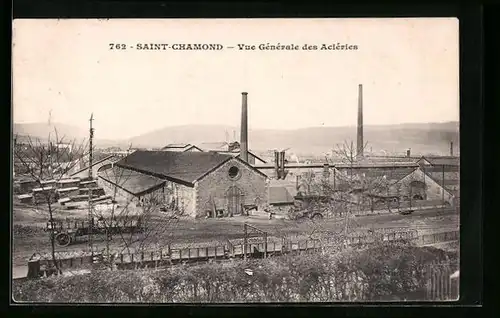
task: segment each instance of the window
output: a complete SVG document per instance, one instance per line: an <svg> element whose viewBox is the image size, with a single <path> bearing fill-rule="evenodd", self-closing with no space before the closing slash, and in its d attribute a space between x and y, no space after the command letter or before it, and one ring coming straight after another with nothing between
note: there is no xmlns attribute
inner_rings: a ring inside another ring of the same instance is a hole
<svg viewBox="0 0 500 318"><path fill-rule="evenodd" d="M232 166L229 170L228 174L231 179L234 179L238 177L239 176L239 172L240 172L238 168L234 166Z"/></svg>

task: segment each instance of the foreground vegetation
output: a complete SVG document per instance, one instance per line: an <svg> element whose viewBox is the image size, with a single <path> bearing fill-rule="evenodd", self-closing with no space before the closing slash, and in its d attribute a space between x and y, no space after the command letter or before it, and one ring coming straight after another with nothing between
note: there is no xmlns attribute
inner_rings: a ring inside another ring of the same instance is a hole
<svg viewBox="0 0 500 318"><path fill-rule="evenodd" d="M429 247L422 248L404 244L389 244L362 250L349 250L333 255L312 254L277 257L264 260L238 261L179 267L157 270L123 271L95 270L87 274L71 276L63 276L13 283L13 296L16 301L41 302L94 302L98 303L125 302L267 302L373 300L424 299L426 282L425 271L426 265L432 262L445 262L458 263L456 254Z"/></svg>

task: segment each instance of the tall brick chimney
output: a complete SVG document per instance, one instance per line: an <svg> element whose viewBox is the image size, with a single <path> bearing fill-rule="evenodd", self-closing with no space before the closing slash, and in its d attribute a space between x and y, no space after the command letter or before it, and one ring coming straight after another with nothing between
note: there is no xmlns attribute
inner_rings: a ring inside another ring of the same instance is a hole
<svg viewBox="0 0 500 318"><path fill-rule="evenodd" d="M357 133L357 157L361 157L361 159L364 155L363 151L364 146L363 135L363 99L362 84L359 84L358 95L358 112Z"/></svg>
<svg viewBox="0 0 500 318"><path fill-rule="evenodd" d="M453 156L453 143L451 140L450 145L450 156Z"/></svg>
<svg viewBox="0 0 500 318"><path fill-rule="evenodd" d="M280 166L281 168L280 159L280 153L278 151L274 151L274 157L275 169L276 179L279 180L281 175L281 173Z"/></svg>
<svg viewBox="0 0 500 318"><path fill-rule="evenodd" d="M246 92L242 92L242 109L241 122L240 145L240 157L243 161L248 162L248 118L247 101L247 97L248 93Z"/></svg>

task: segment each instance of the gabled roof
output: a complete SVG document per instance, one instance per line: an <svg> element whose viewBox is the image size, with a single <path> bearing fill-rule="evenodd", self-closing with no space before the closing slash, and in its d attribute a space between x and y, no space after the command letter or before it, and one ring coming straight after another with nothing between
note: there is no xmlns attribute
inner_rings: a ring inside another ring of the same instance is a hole
<svg viewBox="0 0 500 318"><path fill-rule="evenodd" d="M176 151L180 152L187 151L194 148L200 151L204 151L203 150L196 146L191 144L170 144L162 148L161 149L161 150L166 151Z"/></svg>
<svg viewBox="0 0 500 318"><path fill-rule="evenodd" d="M228 151L217 151L218 153L230 155L234 157L240 157L241 152L240 149L236 149L238 150ZM256 159L262 162L262 163L266 163L267 162L253 153L249 151L248 150L248 154L252 156Z"/></svg>
<svg viewBox="0 0 500 318"><path fill-rule="evenodd" d="M444 185L443 182L442 173L428 173L426 170L430 168L425 166L425 170L422 168L415 169L412 173L417 171L423 172L425 178L428 178L434 182L440 187L452 195L456 195L459 191L450 188L450 186L459 186L459 181L458 172L445 172ZM393 183L393 185L400 182L402 180L407 177L410 173L399 180Z"/></svg>
<svg viewBox="0 0 500 318"><path fill-rule="evenodd" d="M362 175L367 178L383 178L384 176L388 180L399 180L405 177L414 171L419 167L392 167L392 169L378 168L366 168L353 170L353 175ZM346 169L343 173L350 173L350 170ZM342 169L339 170L342 171Z"/></svg>
<svg viewBox="0 0 500 318"><path fill-rule="evenodd" d="M185 148L189 146L191 146L191 144L185 143L171 143L173 144L169 144L163 148Z"/></svg>
<svg viewBox="0 0 500 318"><path fill-rule="evenodd" d="M362 160L362 162L367 164L374 163L416 163L420 158L411 157L405 156L372 156L366 155Z"/></svg>
<svg viewBox="0 0 500 318"><path fill-rule="evenodd" d="M437 183L442 186L448 190L450 190L449 187L458 186L460 185L459 174L458 172L445 172L444 175L444 179L443 177L443 173L439 172L427 172L426 170L425 175L433 180Z"/></svg>
<svg viewBox="0 0 500 318"><path fill-rule="evenodd" d="M208 173L234 157L212 152L181 152L159 151L143 151L139 150L117 162L115 165L124 168L151 175L160 178L190 186L193 186L194 182L203 177Z"/></svg>
<svg viewBox="0 0 500 318"><path fill-rule="evenodd" d="M425 156L421 158L426 160L433 165L445 165L458 166L460 161L459 157L445 156L438 156L434 157L430 156Z"/></svg>
<svg viewBox="0 0 500 318"><path fill-rule="evenodd" d="M216 151L223 151L227 149L228 149L229 144L226 142L204 142L206 143L201 143L200 142L199 147L205 151L213 150Z"/></svg>
<svg viewBox="0 0 500 318"><path fill-rule="evenodd" d="M119 167L115 167L98 174L100 178L125 191L136 196L139 196L153 191L159 188L164 185L166 181L158 178L134 171L120 168Z"/></svg>

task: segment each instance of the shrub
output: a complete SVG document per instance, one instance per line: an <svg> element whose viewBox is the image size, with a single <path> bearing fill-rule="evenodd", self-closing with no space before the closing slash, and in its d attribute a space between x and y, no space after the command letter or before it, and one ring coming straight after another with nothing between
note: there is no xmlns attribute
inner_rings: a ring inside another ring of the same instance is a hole
<svg viewBox="0 0 500 318"><path fill-rule="evenodd" d="M51 302L115 302L120 303L137 302L266 302L367 300L390 299L403 298L405 294L421 290L426 282L421 270L432 261L454 260L454 255L437 249L416 247L406 244L380 244L363 250L350 249L334 254L324 255L320 253L269 258L264 260L232 261L224 263L212 263L193 266L180 266L159 270L117 271L95 271L89 274L69 277L56 277L14 283L13 294L15 300L20 301ZM245 270L252 269L249 275Z"/></svg>

